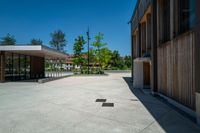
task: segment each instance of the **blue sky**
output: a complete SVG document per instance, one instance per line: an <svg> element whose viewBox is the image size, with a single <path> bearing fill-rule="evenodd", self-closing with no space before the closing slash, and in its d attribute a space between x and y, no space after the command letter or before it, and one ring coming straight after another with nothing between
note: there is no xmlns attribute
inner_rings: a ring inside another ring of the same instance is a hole
<svg viewBox="0 0 200 133"><path fill-rule="evenodd" d="M105 37L105 42L107 42L109 48L113 50L118 50L123 55L130 55L130 26L126 23L130 20L136 1L137 0L0 0L0 37L2 37L9 33L15 36L18 44L25 44L29 43L32 38L40 38L44 44L48 45L50 40L50 33L58 29L60 29L65 32L68 43L66 49L68 53L73 53L73 48L74 40L78 35L82 35L86 36L87 27L90 26L91 35L92 39L96 33L100 32L104 33Z"/></svg>

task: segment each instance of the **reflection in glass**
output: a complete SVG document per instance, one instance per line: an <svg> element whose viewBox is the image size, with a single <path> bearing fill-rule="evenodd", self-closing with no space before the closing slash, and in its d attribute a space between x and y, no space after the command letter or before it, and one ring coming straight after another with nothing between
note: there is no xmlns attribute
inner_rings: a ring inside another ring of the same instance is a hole
<svg viewBox="0 0 200 133"><path fill-rule="evenodd" d="M195 24L195 17L196 19L195 12L195 0L180 0L180 21L179 19L180 23L180 33L186 32L187 31L191 29L192 28L194 28Z"/></svg>
<svg viewBox="0 0 200 133"><path fill-rule="evenodd" d="M27 66L25 66L26 64L25 60L26 62L25 57L24 55L20 55L20 80L24 80L25 79L26 69L25 67Z"/></svg>
<svg viewBox="0 0 200 133"><path fill-rule="evenodd" d="M189 5L190 13L189 22L190 28L194 28L195 26L196 20L195 22L196 18L196 4L195 0L189 0Z"/></svg>
<svg viewBox="0 0 200 133"><path fill-rule="evenodd" d="M30 79L30 56L26 56L26 79Z"/></svg>
<svg viewBox="0 0 200 133"><path fill-rule="evenodd" d="M19 55L18 54L14 54L13 57L13 79L15 80L19 80L20 75L20 71L19 66L20 65L19 62Z"/></svg>
<svg viewBox="0 0 200 133"><path fill-rule="evenodd" d="M5 80L8 81L12 81L23 80L30 79L30 56L23 55L14 53L6 52L5 55Z"/></svg>
<svg viewBox="0 0 200 133"><path fill-rule="evenodd" d="M5 55L5 80L7 80L11 81L12 79L13 74L12 76L13 73L12 70L13 70L12 67L13 66L12 63L12 53L10 53L6 52Z"/></svg>

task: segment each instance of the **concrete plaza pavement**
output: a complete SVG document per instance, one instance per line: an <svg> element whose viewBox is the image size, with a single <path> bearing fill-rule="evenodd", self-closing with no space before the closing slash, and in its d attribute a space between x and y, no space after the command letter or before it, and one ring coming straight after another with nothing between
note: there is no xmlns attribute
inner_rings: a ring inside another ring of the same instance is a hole
<svg viewBox="0 0 200 133"><path fill-rule="evenodd" d="M132 89L132 87L127 84L130 74L128 73L118 73L116 74L109 74L109 76L70 77L55 81L49 82L44 84L21 82L4 83L0 85L0 133L160 133L164 132L173 133L200 133L200 128L193 122L180 114L175 110L166 104L156 98L137 89ZM114 107L102 107L102 103L95 102L95 100L100 98L107 99L107 102L111 102L114 103Z"/></svg>

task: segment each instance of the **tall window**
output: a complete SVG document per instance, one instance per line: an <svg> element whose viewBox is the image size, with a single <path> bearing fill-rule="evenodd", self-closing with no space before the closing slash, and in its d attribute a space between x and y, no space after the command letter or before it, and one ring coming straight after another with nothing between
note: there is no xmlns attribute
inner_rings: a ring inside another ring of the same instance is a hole
<svg viewBox="0 0 200 133"><path fill-rule="evenodd" d="M19 57L21 57L17 54L13 54L13 80L15 80L15 81L20 79L20 62Z"/></svg>
<svg viewBox="0 0 200 133"><path fill-rule="evenodd" d="M24 80L25 79L26 69L26 64L25 55L20 55L20 80Z"/></svg>
<svg viewBox="0 0 200 133"><path fill-rule="evenodd" d="M195 0L179 0L179 33L182 33L187 31L195 26Z"/></svg>
<svg viewBox="0 0 200 133"><path fill-rule="evenodd" d="M5 55L5 80L10 80L8 81L12 80L13 73L12 69L13 71L12 57L12 53L6 52Z"/></svg>
<svg viewBox="0 0 200 133"><path fill-rule="evenodd" d="M26 59L26 68L25 66L26 70L26 79L30 79L30 69L31 65L30 67L31 60L30 62L30 56L26 56L25 61Z"/></svg>
<svg viewBox="0 0 200 133"><path fill-rule="evenodd" d="M162 41L165 42L170 40L170 0L163 0L163 4L162 19L162 24L161 22L163 31L162 34Z"/></svg>
<svg viewBox="0 0 200 133"><path fill-rule="evenodd" d="M12 81L21 80L30 79L30 56L23 55L7 52L5 54L5 80L8 81Z"/></svg>

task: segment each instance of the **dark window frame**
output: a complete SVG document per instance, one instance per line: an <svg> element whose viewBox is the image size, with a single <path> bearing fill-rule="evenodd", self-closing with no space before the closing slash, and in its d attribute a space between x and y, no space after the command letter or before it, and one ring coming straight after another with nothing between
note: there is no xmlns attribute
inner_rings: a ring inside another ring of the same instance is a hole
<svg viewBox="0 0 200 133"><path fill-rule="evenodd" d="M11 52L8 52L4 53L9 55L9 69L8 67L7 69L8 66L5 67L5 77L6 81L16 81L20 80L31 79L30 73L31 69L31 63L30 65L31 61L31 56L28 56L23 54L19 54ZM21 75L22 70L21 72L22 68L24 71L23 75L22 73ZM6 65L8 65L8 64L4 64ZM8 58L7 56L6 58ZM15 72L14 70L15 68ZM8 69L10 70L7 70Z"/></svg>
<svg viewBox="0 0 200 133"><path fill-rule="evenodd" d="M163 23L163 27L162 40L164 42L166 42L170 40L170 7L171 9L170 4L170 0L163 0L163 15L162 13L163 17L162 22Z"/></svg>
<svg viewBox="0 0 200 133"><path fill-rule="evenodd" d="M178 35L179 35L189 31L195 27L195 0L178 0L178 33L177 31Z"/></svg>

